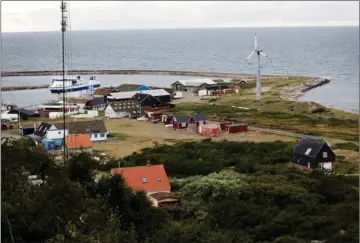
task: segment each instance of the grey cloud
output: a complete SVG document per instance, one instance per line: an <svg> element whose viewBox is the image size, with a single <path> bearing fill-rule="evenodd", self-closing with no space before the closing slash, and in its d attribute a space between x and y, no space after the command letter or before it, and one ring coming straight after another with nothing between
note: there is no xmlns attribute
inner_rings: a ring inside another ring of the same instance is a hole
<svg viewBox="0 0 360 243"><path fill-rule="evenodd" d="M242 26L280 25L284 24L289 25L311 25L344 24L358 25L359 17L359 2L353 2L244 2L240 1L222 2L197 2L189 1L179 2L171 1L165 2L141 1L121 1L119 2L105 2L100 6L86 6L86 2L79 4L70 10L71 25L73 30L105 29L159 28L195 27ZM60 11L58 7L49 9L40 9L36 11L30 11L26 14L11 15L6 13L3 17L3 30L7 31L50 30L59 30Z"/></svg>

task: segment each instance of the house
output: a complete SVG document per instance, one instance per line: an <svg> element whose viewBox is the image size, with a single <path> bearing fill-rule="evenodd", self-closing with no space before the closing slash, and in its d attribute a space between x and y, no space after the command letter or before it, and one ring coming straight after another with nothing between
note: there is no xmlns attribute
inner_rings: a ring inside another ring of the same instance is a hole
<svg viewBox="0 0 360 243"><path fill-rule="evenodd" d="M42 143L52 143L56 146L54 147L62 146L62 142L64 137L64 132L66 137L69 133L68 129L66 126L64 131L64 128L63 123L59 123L57 124L52 124L52 125L47 131L43 138ZM49 141L51 142L48 142Z"/></svg>
<svg viewBox="0 0 360 243"><path fill-rule="evenodd" d="M227 133L237 133L239 132L248 131L248 124L242 123L233 123L235 124L226 125L226 128L225 129Z"/></svg>
<svg viewBox="0 0 360 243"><path fill-rule="evenodd" d="M70 155L71 154L79 153L83 152L92 153L92 143L90 138L88 134L74 134L66 136L65 141L65 145Z"/></svg>
<svg viewBox="0 0 360 243"><path fill-rule="evenodd" d="M85 104L84 109L89 110L93 110L102 111L104 110L106 106L106 102L104 98L105 97L97 97L87 101Z"/></svg>
<svg viewBox="0 0 360 243"><path fill-rule="evenodd" d="M190 116L188 122L190 124L195 124L197 128L200 124L205 124L207 120L206 116L202 114L194 114Z"/></svg>
<svg viewBox="0 0 360 243"><path fill-rule="evenodd" d="M173 125L173 129L186 129L188 126L189 117L188 116L178 115L174 115L174 116L171 122Z"/></svg>
<svg viewBox="0 0 360 243"><path fill-rule="evenodd" d="M160 100L149 94L137 93L130 99L137 101L138 104L142 107L156 107L160 106L161 102Z"/></svg>
<svg viewBox="0 0 360 243"><path fill-rule="evenodd" d="M174 90L179 91L187 91L192 92L196 90L199 86L205 83L206 84L217 84L211 79L195 79L191 80L179 80L171 84L171 88Z"/></svg>
<svg viewBox="0 0 360 243"><path fill-rule="evenodd" d="M120 101L114 102L109 103L105 109L105 117L110 118L114 118L135 117L139 117L143 114L143 110L139 103L135 100L128 100L124 101Z"/></svg>
<svg viewBox="0 0 360 243"><path fill-rule="evenodd" d="M174 116L172 115L162 115L161 118L161 120L165 125L170 124L171 124Z"/></svg>
<svg viewBox="0 0 360 243"><path fill-rule="evenodd" d="M37 145L40 143L42 143L42 141L45 137L46 134L48 130L52 128L52 129L56 129L56 127L52 124L44 122L42 122L37 128L36 126L35 132L32 134L26 135L24 136L34 141Z"/></svg>
<svg viewBox="0 0 360 243"><path fill-rule="evenodd" d="M171 94L165 90L163 89L153 89L149 90L133 91L119 92L111 93L106 97L109 102L119 101L131 99L134 95L138 93L150 95L156 98L162 102L167 103L171 102Z"/></svg>
<svg viewBox="0 0 360 243"><path fill-rule="evenodd" d="M334 169L334 164L336 157L334 153L325 141L321 140L311 139L313 138L304 137L296 146L293 152L292 162L306 167L312 169L321 169L330 170L330 171Z"/></svg>
<svg viewBox="0 0 360 243"><path fill-rule="evenodd" d="M14 108L10 110L7 114L17 114L19 115L19 119L22 120L28 120L29 117L39 117L39 114L36 114L35 112L21 108Z"/></svg>
<svg viewBox="0 0 360 243"><path fill-rule="evenodd" d="M24 127L20 126L20 135L23 136L29 135L34 133L35 132L35 128L33 126L31 127Z"/></svg>
<svg viewBox="0 0 360 243"><path fill-rule="evenodd" d="M135 191L144 191L152 202L155 207L163 205L161 204L173 203L174 201L178 202L179 198L174 195L170 193L171 188L169 180L164 167L162 164L152 165L148 159L145 166L126 167L120 168L115 168L111 170L111 174L118 174L122 176L126 184Z"/></svg>
<svg viewBox="0 0 360 243"><path fill-rule="evenodd" d="M91 121L75 122L67 124L68 130L70 135L77 134L87 134L90 138L92 142L100 141L104 141L107 140L108 131L103 120L93 120Z"/></svg>
<svg viewBox="0 0 360 243"><path fill-rule="evenodd" d="M146 94L148 94L158 99L160 102L165 103L170 103L172 99L172 97L171 93L164 89L152 89L152 90L145 91L147 90L141 92L141 93Z"/></svg>

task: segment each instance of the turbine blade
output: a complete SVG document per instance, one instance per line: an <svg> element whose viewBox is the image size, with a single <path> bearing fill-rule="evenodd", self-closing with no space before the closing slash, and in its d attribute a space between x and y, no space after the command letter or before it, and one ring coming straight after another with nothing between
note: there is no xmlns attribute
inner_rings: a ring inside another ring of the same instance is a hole
<svg viewBox="0 0 360 243"><path fill-rule="evenodd" d="M246 61L248 61L254 53L254 51L252 51L248 57L247 56Z"/></svg>
<svg viewBox="0 0 360 243"><path fill-rule="evenodd" d="M255 32L255 48L256 50L258 45L257 44L257 37Z"/></svg>
<svg viewBox="0 0 360 243"><path fill-rule="evenodd" d="M267 57L267 54L264 52L262 51L259 53L265 57Z"/></svg>

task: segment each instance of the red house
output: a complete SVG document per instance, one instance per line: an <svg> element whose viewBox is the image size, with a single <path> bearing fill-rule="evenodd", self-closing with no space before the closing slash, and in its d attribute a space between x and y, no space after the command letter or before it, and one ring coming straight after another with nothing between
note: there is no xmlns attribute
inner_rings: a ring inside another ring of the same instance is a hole
<svg viewBox="0 0 360 243"><path fill-rule="evenodd" d="M187 116L177 115L176 114L173 118L171 123L173 124L173 129L186 129L188 127L188 123L189 117Z"/></svg>
<svg viewBox="0 0 360 243"><path fill-rule="evenodd" d="M227 133L236 133L246 131L248 131L248 125L244 123L236 123L238 124L233 124L225 126L228 128L226 129Z"/></svg>
<svg viewBox="0 0 360 243"><path fill-rule="evenodd" d="M202 114L193 114L195 115L191 115L188 122L190 124L196 124L196 128L197 127L201 124L205 124L207 120L206 116Z"/></svg>
<svg viewBox="0 0 360 243"><path fill-rule="evenodd" d="M221 131L227 131L227 126L232 125L230 124L234 124L231 122L219 122L220 127Z"/></svg>
<svg viewBox="0 0 360 243"><path fill-rule="evenodd" d="M162 115L161 118L161 120L165 125L170 124L171 124L174 116L172 115Z"/></svg>

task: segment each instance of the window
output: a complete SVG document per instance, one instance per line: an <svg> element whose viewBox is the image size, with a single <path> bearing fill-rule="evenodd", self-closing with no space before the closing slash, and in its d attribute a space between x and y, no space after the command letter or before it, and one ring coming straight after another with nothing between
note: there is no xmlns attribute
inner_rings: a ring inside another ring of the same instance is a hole
<svg viewBox="0 0 360 243"><path fill-rule="evenodd" d="M61 131L58 131L58 134L61 134Z"/></svg>
<svg viewBox="0 0 360 243"><path fill-rule="evenodd" d="M323 152L323 158L327 158L328 157L328 153L327 152Z"/></svg>
<svg viewBox="0 0 360 243"><path fill-rule="evenodd" d="M94 138L97 138L98 134L94 134Z"/></svg>
<svg viewBox="0 0 360 243"><path fill-rule="evenodd" d="M146 177L142 177L142 181L143 183L147 183L147 178Z"/></svg>
<svg viewBox="0 0 360 243"><path fill-rule="evenodd" d="M160 182L161 182L161 178L159 177L157 177L157 181Z"/></svg>
<svg viewBox="0 0 360 243"><path fill-rule="evenodd" d="M105 135L106 134L102 133L101 132L100 137L105 137Z"/></svg>
<svg viewBox="0 0 360 243"><path fill-rule="evenodd" d="M312 148L308 148L305 153L305 155L309 155L310 151L311 153Z"/></svg>
<svg viewBox="0 0 360 243"><path fill-rule="evenodd" d="M186 123L182 123L181 125L182 127L186 127Z"/></svg>

